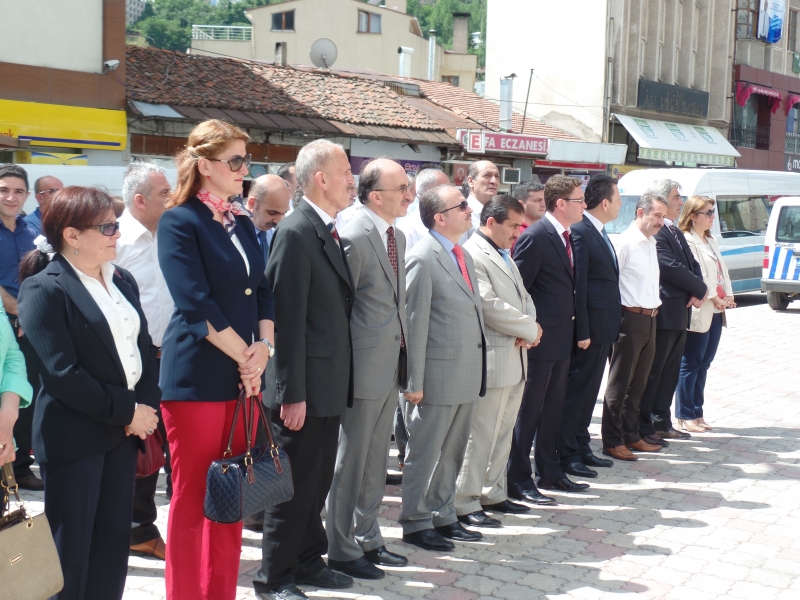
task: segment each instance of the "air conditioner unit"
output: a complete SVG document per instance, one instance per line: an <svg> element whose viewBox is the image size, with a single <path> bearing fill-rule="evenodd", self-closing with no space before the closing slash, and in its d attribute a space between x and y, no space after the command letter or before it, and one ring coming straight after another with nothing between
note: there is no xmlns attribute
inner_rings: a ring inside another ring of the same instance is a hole
<svg viewBox="0 0 800 600"><path fill-rule="evenodd" d="M502 183L515 185L520 183L521 179L521 169L517 168L503 168L502 173Z"/></svg>

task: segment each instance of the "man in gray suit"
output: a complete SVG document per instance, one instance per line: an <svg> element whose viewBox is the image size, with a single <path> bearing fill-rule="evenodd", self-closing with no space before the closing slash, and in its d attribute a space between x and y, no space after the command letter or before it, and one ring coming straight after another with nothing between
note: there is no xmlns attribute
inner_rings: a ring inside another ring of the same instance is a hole
<svg viewBox="0 0 800 600"><path fill-rule="evenodd" d="M536 310L515 264L509 255L509 250L518 237L523 219L523 208L517 199L507 195L497 195L484 205L480 217L481 226L463 246L475 263L483 312L487 349L487 395L476 403L469 440L456 488L456 511L460 522L477 527L501 527L500 521L487 515L483 509L503 513L522 513L530 510L526 505L511 502L507 496L505 470L511 446L513 431L523 394L527 368L527 349L538 344L542 332L536 321Z"/></svg>
<svg viewBox="0 0 800 600"><path fill-rule="evenodd" d="M471 227L471 210L458 189L451 185L441 185L427 192L420 201L421 219L430 232L406 257L407 277L408 351L408 382L404 396L404 415L408 436L403 479L401 524L403 529L403 540L424 549L438 551L453 550L454 546L447 538L464 541L475 541L482 538L481 533L465 529L458 521L455 510L455 487L469 436L475 400L486 393L486 356L482 313L477 279L472 260L458 244L458 239Z"/></svg>
<svg viewBox="0 0 800 600"><path fill-rule="evenodd" d="M378 158L365 166L360 177L358 196L363 207L345 226L340 235L350 267L355 293L350 323L354 366L354 405L342 415L334 477L327 501L328 564L332 568L357 578L376 579L384 578L384 572L374 565L404 566L408 559L386 550L378 523L378 515L384 491L389 440L399 389L406 384L406 341L408 329L405 308L405 237L391 225L396 218L405 215L412 200L408 179L403 168L391 158Z"/></svg>

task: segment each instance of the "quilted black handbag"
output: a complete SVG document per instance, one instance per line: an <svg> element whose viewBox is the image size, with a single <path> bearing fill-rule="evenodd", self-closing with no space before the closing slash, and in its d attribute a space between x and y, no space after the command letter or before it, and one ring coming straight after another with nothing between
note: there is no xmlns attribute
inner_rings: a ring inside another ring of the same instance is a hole
<svg viewBox="0 0 800 600"><path fill-rule="evenodd" d="M233 417L227 447L221 459L212 462L207 472L204 514L210 520L221 523L235 523L264 509L289 500L294 496L294 489L290 462L286 453L275 444L270 425L265 415L263 405L257 396L250 397L249 408L245 392L241 391ZM240 411L242 415L245 427L246 453L231 458L234 434ZM270 444L252 448L252 426L256 408Z"/></svg>

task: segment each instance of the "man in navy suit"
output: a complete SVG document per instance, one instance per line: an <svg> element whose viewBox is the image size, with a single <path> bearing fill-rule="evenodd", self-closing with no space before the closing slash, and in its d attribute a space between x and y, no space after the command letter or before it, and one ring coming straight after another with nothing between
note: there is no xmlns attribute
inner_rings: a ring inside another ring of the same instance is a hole
<svg viewBox="0 0 800 600"><path fill-rule="evenodd" d="M540 345L528 350L528 372L524 394L514 432L507 473L509 497L539 504L554 503L553 499L539 493L537 486L565 491L580 491L590 486L572 482L562 470L558 456L558 438L561 427L570 359L576 348L574 262L570 226L581 221L585 206L584 196L579 179L554 174L545 184L545 199L547 210L544 217L520 236L514 250L514 258L526 288L533 299L542 333ZM536 485L533 480L530 453L535 438Z"/></svg>
<svg viewBox="0 0 800 600"><path fill-rule="evenodd" d="M680 185L674 181L666 179L654 182L647 193L665 196L668 204L664 225L655 236L660 273L659 290L662 303L656 321L657 331L655 353L646 388L642 397L639 421L639 434L649 443L663 444L664 439L688 439L690 434L674 429L671 418L671 403L679 378L680 365L686 338L686 332L691 319L691 306L700 307L709 295L699 265L693 256L683 233L677 229L676 224L684 203L680 193Z"/></svg>
<svg viewBox="0 0 800 600"><path fill-rule="evenodd" d="M252 214L251 218L256 232L256 236L264 254L265 264L267 263L271 244L277 224L289 213L291 196L287 181L276 175L268 174L259 177L251 183L246 204L247 208Z"/></svg>
<svg viewBox="0 0 800 600"><path fill-rule="evenodd" d="M570 362L564 414L559 441L559 457L565 473L582 477L596 477L598 473L588 467L612 467L613 461L594 456L589 444L590 438L588 430L611 346L618 339L622 313L619 288L619 275L616 254L605 230L605 225L618 217L622 204L616 180L606 175L597 175L590 180L585 191L587 208L582 221L570 227L576 263L576 317L577 339L588 341L588 346L582 343Z"/></svg>

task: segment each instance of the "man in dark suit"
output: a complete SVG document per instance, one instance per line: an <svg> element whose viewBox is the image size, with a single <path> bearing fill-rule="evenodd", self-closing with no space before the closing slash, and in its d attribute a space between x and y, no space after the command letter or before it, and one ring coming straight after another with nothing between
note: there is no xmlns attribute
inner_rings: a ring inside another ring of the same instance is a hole
<svg viewBox="0 0 800 600"><path fill-rule="evenodd" d="M263 252L266 264L268 260L269 252L276 225L289 213L291 196L287 181L276 175L268 174L259 177L251 184L246 202L246 206L252 214L251 218L256 231L256 235Z"/></svg>
<svg viewBox="0 0 800 600"><path fill-rule="evenodd" d="M575 291L577 339L588 341L588 346L582 343L570 362L564 414L559 441L559 455L562 467L567 474L584 477L596 477L598 473L588 467L612 467L613 461L595 456L590 447L589 427L612 344L617 340L622 316L619 288L619 275L616 254L605 230L605 225L618 217L622 204L616 180L605 175L598 175L591 179L585 190L587 208L581 221L571 227L573 247L575 251L576 271Z"/></svg>
<svg viewBox="0 0 800 600"><path fill-rule="evenodd" d="M528 350L528 372L522 403L515 427L507 473L509 497L539 504L554 503L553 499L539 493L537 486L567 491L580 491L590 486L572 482L562 470L558 456L558 438L561 427L570 359L576 348L574 262L570 226L582 220L585 204L580 180L555 174L545 184L545 199L547 210L544 217L520 236L514 250L514 258L527 289L533 299L542 333L540 344ZM533 480L530 453L535 438L536 485Z"/></svg>
<svg viewBox="0 0 800 600"><path fill-rule="evenodd" d="M350 322L354 293L353 282L334 223L336 213L349 205L349 189L354 183L348 159L342 147L327 140L316 140L303 147L298 156L296 167L298 181L305 194L295 211L284 220L273 239L266 275L275 293L276 353L267 368L264 401L269 408L276 443L286 451L291 461L294 486L294 499L265 510L262 566L254 580L256 597L265 600L297 600L306 597L295 584L337 589L352 586L352 577L331 571L321 558L329 546L320 515L333 478L341 416L353 400L353 372Z"/></svg>
<svg viewBox="0 0 800 600"><path fill-rule="evenodd" d="M685 439L691 437L688 433L677 431L673 426L671 418L671 403L679 378L680 365L693 305L699 307L709 294L699 266L693 256L683 233L677 229L676 224L684 203L680 193L680 185L674 181L666 179L654 182L648 192L666 197L669 204L663 226L655 235L660 273L659 281L661 304L656 323L657 328L655 354L646 387L641 401L639 433L649 443L663 444L664 439Z"/></svg>

